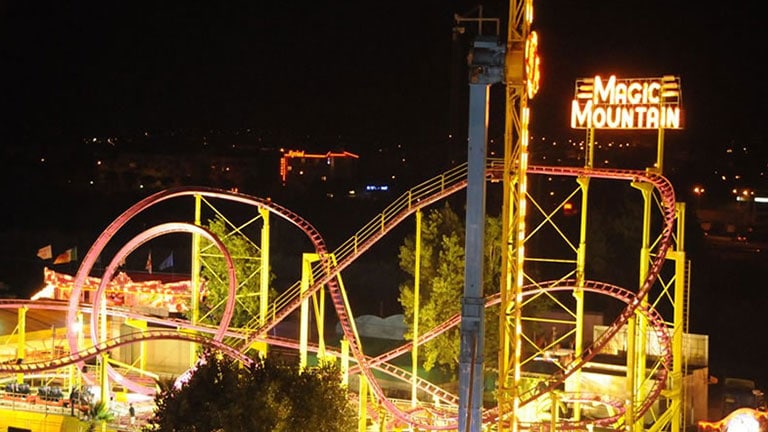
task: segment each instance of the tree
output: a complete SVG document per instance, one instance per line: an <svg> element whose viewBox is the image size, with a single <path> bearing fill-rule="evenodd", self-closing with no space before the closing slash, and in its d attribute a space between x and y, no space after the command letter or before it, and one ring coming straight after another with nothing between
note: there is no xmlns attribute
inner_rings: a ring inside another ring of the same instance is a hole
<svg viewBox="0 0 768 432"><path fill-rule="evenodd" d="M596 184L596 190L590 194L590 198L595 197L591 204L587 229L586 268L586 279L603 281L632 290L637 289L639 282L639 265L643 217L642 196L639 191L626 185L616 184ZM594 299L594 306L608 316L619 313L625 307L606 296L601 296ZM653 212L653 217L659 213Z"/></svg>
<svg viewBox="0 0 768 432"><path fill-rule="evenodd" d="M238 281L237 300L230 327L242 327L259 314L260 295L261 251L248 237L241 232L231 229L231 225L223 218L218 216L208 222L208 229L218 237L223 242L233 259L235 266L235 273ZM204 299L201 303L202 321L214 324L220 323L222 318L229 288L228 275L225 258L212 243L204 240L201 246L201 254L203 265L200 273L205 283L205 292ZM277 292L270 287L269 297L274 298ZM270 282L274 279L274 275L270 275Z"/></svg>
<svg viewBox="0 0 768 432"><path fill-rule="evenodd" d="M99 430L106 431L106 424L114 419L114 416L110 410L108 404L104 401L100 400L89 404L88 413L89 421L88 432L95 432L98 426Z"/></svg>
<svg viewBox="0 0 768 432"><path fill-rule="evenodd" d="M155 398L156 410L143 431L204 432L220 431L227 432L298 431L345 432L355 429L357 420L355 410L348 396L347 389L340 384L340 373L337 366L328 363L313 369L300 370L298 365L274 361L269 358L255 357L251 364L245 365L211 350L206 350L197 366L191 374L189 380L179 386L162 387Z"/></svg>
<svg viewBox="0 0 768 432"><path fill-rule="evenodd" d="M454 315L460 313L464 287L464 262L465 232L464 223L447 203L442 207L428 212L422 225L420 276L420 298L419 329L432 329ZM436 367L455 378L459 359L460 328L455 327L421 347L424 358L424 368L428 371ZM483 294L487 296L499 291L501 252L500 248L501 222L499 218L487 217L485 231L484 286ZM498 307L485 310L485 364L493 368L497 364L498 332ZM408 326L406 337L413 338L413 314L414 296L413 281L401 284L399 299L404 311L405 320ZM405 239L399 253L401 269L412 276L414 275L415 252L415 236L411 235Z"/></svg>

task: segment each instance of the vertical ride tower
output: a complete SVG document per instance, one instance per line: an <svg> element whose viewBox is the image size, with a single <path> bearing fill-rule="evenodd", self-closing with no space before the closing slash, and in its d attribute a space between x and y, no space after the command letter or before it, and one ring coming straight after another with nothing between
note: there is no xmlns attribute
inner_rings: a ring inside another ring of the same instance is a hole
<svg viewBox="0 0 768 432"><path fill-rule="evenodd" d="M465 252L465 281L461 313L459 375L459 430L477 432L482 428L482 412L484 349L484 319L485 299L483 293L484 243L486 196L486 164L489 109L489 91L491 85L501 82L504 59L504 49L499 43L498 38L480 35L474 40L469 59L469 83L470 89L469 104L468 153Z"/></svg>
<svg viewBox="0 0 768 432"><path fill-rule="evenodd" d="M498 391L497 395L499 411L498 431L518 430L514 416L520 401L518 391L521 374L520 364L521 350L522 289L524 285L526 195L527 191L529 99L535 95L538 87L538 60L536 52L536 34L531 31L533 16L533 0L510 0L504 78L506 88L503 187L502 232L502 248L503 252L500 287L501 304L499 330L500 334Z"/></svg>

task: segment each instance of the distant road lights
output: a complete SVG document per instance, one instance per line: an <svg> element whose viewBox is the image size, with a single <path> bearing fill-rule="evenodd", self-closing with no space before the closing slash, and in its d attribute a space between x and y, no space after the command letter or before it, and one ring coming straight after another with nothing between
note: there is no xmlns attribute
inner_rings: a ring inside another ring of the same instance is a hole
<svg viewBox="0 0 768 432"><path fill-rule="evenodd" d="M734 188L731 192L736 196L736 200L741 202L750 201L751 201L754 196L755 192L753 190L749 189L742 189L740 192L738 189Z"/></svg>
<svg viewBox="0 0 768 432"><path fill-rule="evenodd" d="M706 189L702 186L697 186L694 186L693 191L695 195L700 196L704 194L705 190Z"/></svg>

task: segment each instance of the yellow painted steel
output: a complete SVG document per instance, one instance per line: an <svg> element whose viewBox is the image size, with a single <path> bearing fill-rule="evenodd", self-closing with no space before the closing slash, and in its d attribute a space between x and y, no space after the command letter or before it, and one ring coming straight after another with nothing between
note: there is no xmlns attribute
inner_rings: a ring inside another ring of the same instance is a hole
<svg viewBox="0 0 768 432"><path fill-rule="evenodd" d="M664 144L665 131L662 127L658 130L657 145L657 158L655 167L659 173L663 173Z"/></svg>
<svg viewBox="0 0 768 432"><path fill-rule="evenodd" d="M499 411L498 431L518 430L517 413L520 401L519 389L521 377L522 307L522 288L524 284L525 236L525 227L528 151L528 127L529 113L527 102L525 60L525 44L528 37L533 16L533 0L511 0L509 7L508 32L507 36L505 70L506 100L502 225L502 247L503 253L500 285L501 307L500 314L499 377L497 399Z"/></svg>
<svg viewBox="0 0 768 432"><path fill-rule="evenodd" d="M308 350L309 328L309 304L310 298L306 297L301 303L300 310L299 352L299 366L302 370L306 368L308 363ZM318 255L313 253L304 253L302 256L302 272L300 290L300 296L304 297L313 281L311 263L319 259Z"/></svg>
<svg viewBox="0 0 768 432"><path fill-rule="evenodd" d="M637 402L644 398L643 385L647 376L646 364L647 352L647 333L648 327L646 318L640 313L636 313L627 323L627 353L628 361L626 386L628 394L625 416L625 424L638 432L643 430L644 423L642 418L636 418L634 410ZM639 272L639 286L641 286L648 275L651 256L651 245L650 241L652 200L653 186L647 183L633 182L632 186L640 191L643 199L643 225L641 237ZM648 300L646 296L641 302L648 305Z"/></svg>
<svg viewBox="0 0 768 432"><path fill-rule="evenodd" d="M368 382L366 378L363 374L359 374L358 395L358 432L364 432L367 430L368 410Z"/></svg>
<svg viewBox="0 0 768 432"><path fill-rule="evenodd" d="M684 244L684 223L680 223L685 220L685 203L677 203L678 224L677 249L673 254L675 262L674 310L672 341L673 362L672 375L670 386L671 392L670 398L671 402L672 432L680 432L685 424L685 412L683 405L685 387L683 379L685 373L684 366L684 355L683 348L684 334L687 330L684 302L688 292L686 266L687 268L687 259Z"/></svg>
<svg viewBox="0 0 768 432"><path fill-rule="evenodd" d="M18 309L18 321L17 326L18 330L17 349L17 362L23 362L26 354L26 314L28 310L28 306L23 306ZM24 373L20 373L16 375L16 382L21 385L24 381Z"/></svg>
<svg viewBox="0 0 768 432"><path fill-rule="evenodd" d="M139 344L139 360L138 368L142 371L146 370L146 341L142 340ZM127 318L125 322L127 326L135 328L143 332L147 330L147 321L138 319L131 318Z"/></svg>
<svg viewBox="0 0 768 432"><path fill-rule="evenodd" d="M255 279L255 275L259 273L259 311L252 313L253 317L250 325L260 327L269 320L270 259L269 255L271 230L269 220L269 209L261 207L257 208L259 215L240 223L235 223L226 216L223 211L217 208L207 199L201 197L199 202L196 202L196 224L199 224L202 203L206 204L207 208L212 211L233 229L226 236L238 236L258 249L258 256L237 257L237 260L259 260L260 264L257 269L249 274L238 274L237 296L243 293L242 288ZM260 245L258 245L245 234L244 228L254 223L259 219L263 220L260 235ZM220 253L207 254L208 249L213 246L200 247L199 243L197 247L198 267L198 279L201 268L205 265L205 257L220 257ZM254 341L249 348L255 349L265 355L267 351L267 344L262 342ZM223 305L227 301L225 299L218 304L213 306L206 316L198 317L196 322L203 320L217 308ZM215 275L222 280L229 276ZM246 291L246 295L251 294Z"/></svg>
<svg viewBox="0 0 768 432"><path fill-rule="evenodd" d="M191 266L190 273L191 283L190 322L194 325L199 322L199 305L201 286L200 272L201 270L201 263L200 252L201 238L199 234L192 233L191 258ZM201 218L202 198L200 195L194 195L194 224L198 226L202 226ZM198 358L196 346L194 344L190 350L190 359L189 361L190 367L194 366Z"/></svg>
<svg viewBox="0 0 768 432"><path fill-rule="evenodd" d="M338 272L336 276L338 285L344 304L344 308L347 314L350 318L349 321L349 325L352 331L353 336L358 346L362 347L362 345L358 331L355 322L346 291L346 289L340 274ZM335 254L329 254L328 257L329 261L332 265L336 266L338 262Z"/></svg>
<svg viewBox="0 0 768 432"><path fill-rule="evenodd" d="M270 274L270 222L269 217L270 211L266 208L260 207L259 210L263 223L261 233L261 252L260 257L261 261L260 278L260 297L259 320L259 325L262 326L267 323L268 315L269 296ZM266 356L268 347L266 343L258 342L254 344L256 349L264 356Z"/></svg>
<svg viewBox="0 0 768 432"><path fill-rule="evenodd" d="M83 421L73 416L50 412L38 412L18 410L12 407L0 406L0 431L6 431L13 427L18 428L13 430L29 430L37 432L61 432L65 431L70 432L88 430L89 422ZM109 432L117 432L116 428L110 428Z"/></svg>
<svg viewBox="0 0 768 432"><path fill-rule="evenodd" d="M98 356L99 360L99 375L100 395L101 401L109 406L110 401L109 394L110 386L108 373L109 355L106 351ZM99 330L98 334L100 343L105 341L110 337L107 333L108 328L107 325L107 306L106 293L104 290L101 294L99 317Z"/></svg>
<svg viewBox="0 0 768 432"><path fill-rule="evenodd" d="M528 162L528 125L530 113L527 106L528 98L524 90L527 78L525 67L529 60L523 46L531 32L533 2L525 0L510 0L505 78L506 90L506 104L502 223L502 247L506 248L502 261L500 286L501 304L500 308L499 377L497 396L499 414L498 431L518 430L521 394L528 384L522 373L522 365L567 339L565 335L552 334L552 342L540 349L530 342L535 339L523 332L523 322L536 321L536 317L529 317L523 312L522 285L538 283L533 276L527 274L527 263L535 260L527 256L526 241L545 224L551 224L554 230L565 238L564 232L555 226L554 213L546 213L534 197L528 194L527 166ZM683 223L681 210L677 237L679 251L670 255L667 259L675 259L674 293L668 293L672 288L661 285L662 294L656 287L643 303L655 307L665 298L673 298L674 328L680 327L680 341L673 339L673 373L664 395L672 400L669 404L660 403L651 410L666 410L651 413L642 418L634 418L635 411L647 397L648 382L652 379L652 371L646 370L648 320L639 314L629 320L627 335L628 352L626 380L627 397L625 417L617 425L640 431L650 422L652 431L670 427L676 432L683 424L682 415L683 364L682 335L687 316L684 305L688 287L687 270L682 249ZM577 178L578 188L569 198L581 192L579 240L575 251L574 269L560 277L576 277L577 286L584 286L586 265L589 176ZM654 244L651 240L652 205L655 197L649 184L632 184L643 193L643 228L639 276L642 283L648 275ZM573 351L577 356L584 351L584 292L578 288L573 292L575 308L565 311L574 317L574 321L557 323L572 325L574 329L567 336L573 338ZM595 129L587 129L585 168L593 168L595 148ZM655 164L649 171L662 174L664 151L664 130L660 129ZM541 213L544 219L539 226L528 226L531 208ZM578 391L582 374L578 370L569 381L571 391ZM544 257L534 259L540 263L570 263L567 259ZM580 406L575 403L573 413L574 419L581 419ZM533 355L523 354L523 347L536 351Z"/></svg>
<svg viewBox="0 0 768 432"><path fill-rule="evenodd" d="M312 294L312 302L314 313L316 318L315 320L318 339L318 349L317 354L318 362L334 361L334 357L327 354L324 336L325 324L325 290L320 290Z"/></svg>
<svg viewBox="0 0 768 432"><path fill-rule="evenodd" d="M110 388L109 388L108 365L108 354L103 353L98 356L99 390L100 388L100 401L107 405L107 407L110 402L109 393Z"/></svg>
<svg viewBox="0 0 768 432"><path fill-rule="evenodd" d="M308 363L308 354L310 311L310 301L312 302L318 337L318 343L317 358L319 362L324 361L332 361L333 357L326 354L324 335L325 321L325 291L321 289L317 292L307 297L301 302L300 311L299 357L299 365L302 369L306 367ZM315 253L304 253L302 257L302 272L300 288L300 296L304 296L310 287L314 282L312 264L320 260L320 256ZM340 274L336 276L343 291ZM331 263L335 264L332 254L329 258Z"/></svg>
<svg viewBox="0 0 768 432"><path fill-rule="evenodd" d="M677 221L676 249L668 254L668 258L674 262L674 280L665 289L658 298L672 298L673 318L670 329L673 361L671 373L669 377L667 389L662 393L662 397L667 399L666 410L659 413L649 430L651 432L666 430L673 432L681 432L687 424L685 402L685 379L687 372L683 346L684 336L687 331L687 315L686 304L690 289L688 276L689 264L684 248L684 235L685 203L676 203ZM673 289L673 293L666 292L669 287Z"/></svg>
<svg viewBox="0 0 768 432"><path fill-rule="evenodd" d="M586 277L586 263L588 215L589 190L590 178L587 176L582 176L576 179L581 191L581 204L579 238L579 245L577 250L576 277L578 289L574 291L573 295L576 301L575 312L575 321L576 329L574 337L574 360L578 360L584 348L584 332L580 330L584 328L584 295L583 288ZM585 150L585 168L592 168L594 160L594 129L589 128L587 132L587 142ZM573 418L577 421L581 419L581 408L580 403L576 402L573 407ZM579 392L581 385L581 372L580 370L575 373L575 386L573 391Z"/></svg>
<svg viewBox="0 0 768 432"><path fill-rule="evenodd" d="M131 364L125 363L115 359L109 359L109 363L118 367L124 369L137 373L140 375L148 377L155 379L159 379L159 374L150 372L143 368L136 367L136 366Z"/></svg>
<svg viewBox="0 0 768 432"><path fill-rule="evenodd" d="M340 342L341 353L340 360L341 375L342 383L346 388L349 384L349 359L350 361L349 352L349 343L346 339L342 339Z"/></svg>
<svg viewBox="0 0 768 432"><path fill-rule="evenodd" d="M581 189L582 197L580 217L579 245L577 252L577 258L576 277L578 289L574 291L573 295L576 301L575 311L576 329L574 337L574 360L578 360L584 348L584 332L579 330L584 328L584 294L583 290L585 279L586 256L587 244L586 240L587 236L588 203L589 181L589 177L579 177L577 181ZM577 371L575 375L575 387L573 390L577 392L580 390L581 376L581 371ZM575 420L580 420L581 416L580 404L576 402L573 408Z"/></svg>
<svg viewBox="0 0 768 432"><path fill-rule="evenodd" d="M411 395L411 407L416 408L418 401L418 354L419 332L418 328L419 322L420 294L420 274L421 252L421 235L422 213L420 208L416 213L416 222L414 266L414 283L413 318L413 334L412 357Z"/></svg>

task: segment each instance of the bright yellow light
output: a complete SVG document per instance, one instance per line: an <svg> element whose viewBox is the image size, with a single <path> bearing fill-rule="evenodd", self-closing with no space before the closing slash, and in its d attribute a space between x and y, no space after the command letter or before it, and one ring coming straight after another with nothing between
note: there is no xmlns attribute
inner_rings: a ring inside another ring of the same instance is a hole
<svg viewBox="0 0 768 432"><path fill-rule="evenodd" d="M30 300L36 300L44 298L52 299L56 297L54 292L55 288L53 284L47 284L45 287L31 297Z"/></svg>
<svg viewBox="0 0 768 432"><path fill-rule="evenodd" d="M698 421L698 430L706 432L759 432L765 429L766 422L768 421L768 415L764 412L749 408L739 408L729 414L721 420L712 422L708 421Z"/></svg>
<svg viewBox="0 0 768 432"><path fill-rule="evenodd" d="M740 413L729 420L726 425L726 432L760 432L760 427L759 423L756 418L752 415L748 413Z"/></svg>
<svg viewBox="0 0 768 432"><path fill-rule="evenodd" d="M599 76L577 81L575 95L572 102L571 127L579 129L681 129L681 114L679 84L676 77L636 79L618 79L612 75L606 80Z"/></svg>
<svg viewBox="0 0 768 432"><path fill-rule="evenodd" d="M538 34L533 30L529 35L526 41L525 52L526 85L528 99L532 99L538 91L540 82L540 59L538 53Z"/></svg>
<svg viewBox="0 0 768 432"><path fill-rule="evenodd" d="M527 1L525 5L525 18L526 22L530 25L533 21L533 6L532 1Z"/></svg>

